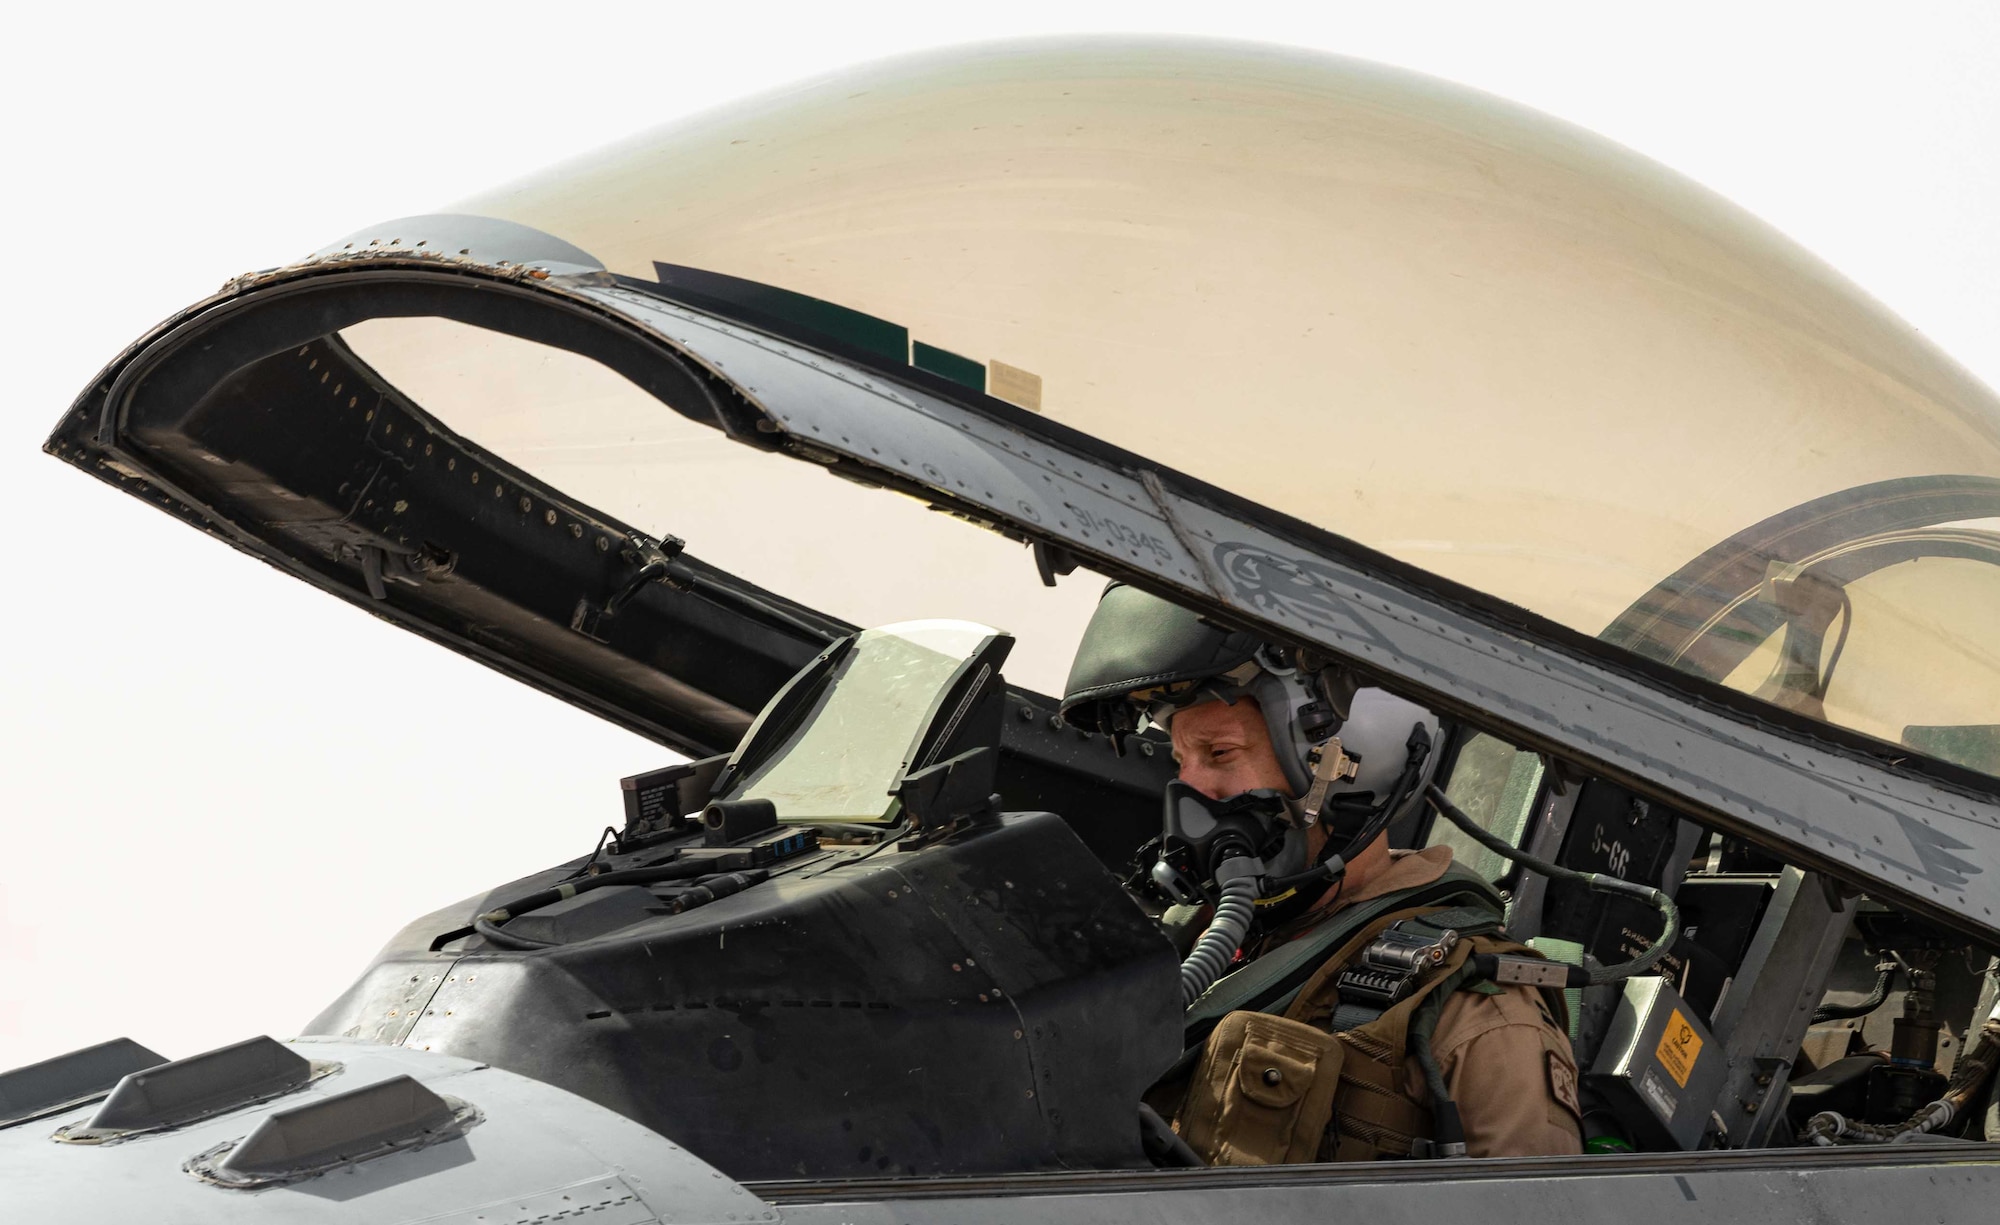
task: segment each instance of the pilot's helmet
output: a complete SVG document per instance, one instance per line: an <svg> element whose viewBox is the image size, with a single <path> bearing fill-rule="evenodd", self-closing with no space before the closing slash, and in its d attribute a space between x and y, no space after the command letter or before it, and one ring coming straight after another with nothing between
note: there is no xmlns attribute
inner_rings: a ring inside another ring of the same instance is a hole
<svg viewBox="0 0 2000 1225"><path fill-rule="evenodd" d="M1389 797L1411 762L1413 727L1421 727L1424 746L1435 743L1440 721L1429 710L1377 688L1358 688L1342 669L1310 663L1249 633L1224 629L1181 606L1116 581L1106 588L1078 647L1060 707L1064 720L1086 730L1121 737L1153 727L1167 728L1176 711L1211 700L1234 702L1246 696L1256 699L1293 796L1307 797L1328 741L1338 735L1341 749L1358 767L1352 777L1333 780L1327 789L1332 795ZM1437 756L1430 752L1421 766L1425 782Z"/></svg>

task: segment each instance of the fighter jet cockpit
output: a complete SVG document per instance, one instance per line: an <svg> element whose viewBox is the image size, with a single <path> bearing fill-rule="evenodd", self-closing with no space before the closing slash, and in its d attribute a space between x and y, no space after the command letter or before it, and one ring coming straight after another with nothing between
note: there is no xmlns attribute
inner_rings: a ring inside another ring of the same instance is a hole
<svg viewBox="0 0 2000 1225"><path fill-rule="evenodd" d="M473 1060L578 1094L774 1196L874 1181L1228 1165L1176 1097L1231 1016L1286 1017L1316 990L1393 1009L1434 969L1541 1000L1565 1057L1548 1065L1581 1151L1545 1159L1538 1176L1644 1169L1678 1155L1780 1150L1818 1162L2000 1140L1992 1081L2000 1043L2000 402L1897 320L1757 221L1622 149L1496 100L1368 65L1254 48L1083 45L905 61L704 115L437 213L360 230L291 267L244 276L131 350L79 399L49 442L53 454L326 591L659 743L661 756L551 819L574 833L576 856L412 921L304 1033ZM1430 909L1485 915L1470 926L1356 935L1367 973L1314 979L1328 952L1283 926L1377 841L1454 865ZM1249 698L1268 722L1280 772L1241 794L1202 794L1176 762L1173 725L1194 698ZM1368 1151L1426 1170L1468 1151L1439 1108ZM1310 1097L1275 1063L1243 1082L1246 1108L1288 1112ZM1119 670L1103 660L1151 634L1201 666ZM1306 1145L1237 1164L1335 1162Z"/></svg>

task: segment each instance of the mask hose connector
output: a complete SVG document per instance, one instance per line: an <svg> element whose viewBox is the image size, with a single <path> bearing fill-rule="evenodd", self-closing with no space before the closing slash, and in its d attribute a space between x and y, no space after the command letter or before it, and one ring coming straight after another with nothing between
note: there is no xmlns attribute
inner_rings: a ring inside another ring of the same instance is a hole
<svg viewBox="0 0 2000 1225"><path fill-rule="evenodd" d="M1227 860L1218 871L1219 894L1213 919L1181 966L1183 1008L1189 1007L1227 971L1239 951L1251 925L1258 888L1256 871L1244 870L1220 880L1230 866L1238 864L1261 869L1261 862L1249 859Z"/></svg>
<svg viewBox="0 0 2000 1225"><path fill-rule="evenodd" d="M1315 885L1330 886L1343 877L1346 865L1342 857L1335 855L1321 864L1296 875L1272 879L1266 886L1268 896L1277 897L1292 889L1305 888Z"/></svg>

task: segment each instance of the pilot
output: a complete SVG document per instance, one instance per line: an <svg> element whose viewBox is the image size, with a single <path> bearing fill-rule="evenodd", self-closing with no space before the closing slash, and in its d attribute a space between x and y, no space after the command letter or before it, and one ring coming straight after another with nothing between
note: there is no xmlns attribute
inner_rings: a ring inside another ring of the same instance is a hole
<svg viewBox="0 0 2000 1225"><path fill-rule="evenodd" d="M1336 669L1309 669L1247 634L1228 632L1136 588L1113 583L1105 592L1080 645L1061 708L1071 724L1116 736L1164 725L1183 782L1211 801L1270 795L1284 842L1272 872L1315 879L1256 901L1255 919L1236 963L1188 1011L1191 1035L1220 1013L1205 1041L1148 1097L1198 1155L1211 1164L1258 1164L1436 1155L1507 1156L1574 1154L1581 1150L1577 1074L1559 991L1478 980L1466 960L1476 951L1528 953L1498 931L1503 902L1491 884L1453 863L1449 847L1392 851L1386 826L1414 809L1434 762L1435 717L1380 690L1341 685ZM1429 972L1404 972L1402 950L1447 947L1447 955Z"/></svg>

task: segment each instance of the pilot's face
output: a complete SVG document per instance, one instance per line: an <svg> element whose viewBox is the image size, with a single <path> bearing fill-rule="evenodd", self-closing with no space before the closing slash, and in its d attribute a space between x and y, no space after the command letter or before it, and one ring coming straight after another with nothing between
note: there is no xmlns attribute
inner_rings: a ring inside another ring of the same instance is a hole
<svg viewBox="0 0 2000 1225"><path fill-rule="evenodd" d="M1220 800L1257 788L1271 788L1288 795L1291 791L1275 753L1260 709L1254 698L1242 697L1232 704L1215 699L1174 713L1170 723L1171 741L1181 780L1210 798Z"/></svg>

